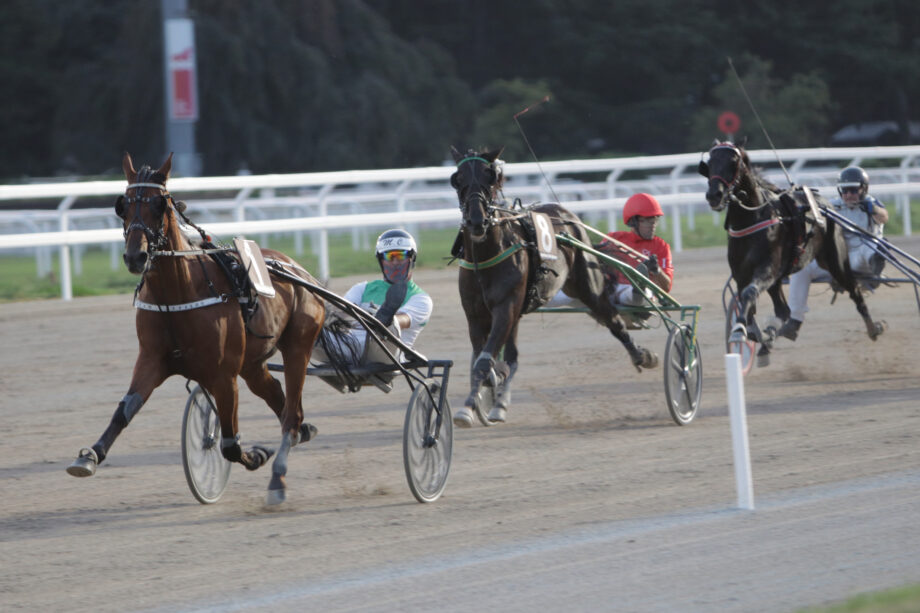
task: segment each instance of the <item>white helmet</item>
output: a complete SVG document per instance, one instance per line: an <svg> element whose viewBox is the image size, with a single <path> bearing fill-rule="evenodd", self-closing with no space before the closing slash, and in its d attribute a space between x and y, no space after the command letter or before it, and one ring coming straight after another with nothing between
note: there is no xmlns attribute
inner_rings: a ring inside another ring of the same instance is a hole
<svg viewBox="0 0 920 613"><path fill-rule="evenodd" d="M375 252L378 259L382 259L385 252L395 250L404 250L410 252L410 258L414 263L417 253L417 245L412 235L405 231L400 229L393 229L383 232L377 239Z"/></svg>

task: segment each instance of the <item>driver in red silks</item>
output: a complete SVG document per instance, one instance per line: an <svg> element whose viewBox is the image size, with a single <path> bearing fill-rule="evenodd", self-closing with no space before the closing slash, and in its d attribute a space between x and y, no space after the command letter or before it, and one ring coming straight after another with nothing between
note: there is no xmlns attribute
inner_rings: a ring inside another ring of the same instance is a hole
<svg viewBox="0 0 920 613"><path fill-rule="evenodd" d="M659 203L652 195L645 193L637 193L630 197L624 205L623 214L624 223L632 230L610 232L608 236L643 255L643 259L638 258L635 254L625 253L614 242L603 240L596 248L601 251L624 261L647 277L665 292L670 292L672 286L674 272L670 246L665 240L655 235L656 226L663 213ZM633 286L621 272L611 271L615 284L610 283L611 289L610 300L616 304L633 305L642 305L645 300L642 290Z"/></svg>

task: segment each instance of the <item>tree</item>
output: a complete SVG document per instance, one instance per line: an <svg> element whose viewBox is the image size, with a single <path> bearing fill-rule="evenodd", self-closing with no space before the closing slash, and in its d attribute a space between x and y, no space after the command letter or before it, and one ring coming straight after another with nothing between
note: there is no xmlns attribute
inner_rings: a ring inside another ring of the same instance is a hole
<svg viewBox="0 0 920 613"><path fill-rule="evenodd" d="M723 138L716 128L718 115L727 110L735 112L741 119L741 132L734 136L736 140L746 139L747 148L765 148L769 145L745 96L746 91L776 148L809 147L821 142L828 126L830 113L833 107L827 85L815 74L793 74L786 82L771 76L772 66L771 62L745 54L735 62L744 87L743 91L731 68L726 68L721 82L713 89L712 103L704 106L694 115L687 145L690 150L705 148L715 137Z"/></svg>

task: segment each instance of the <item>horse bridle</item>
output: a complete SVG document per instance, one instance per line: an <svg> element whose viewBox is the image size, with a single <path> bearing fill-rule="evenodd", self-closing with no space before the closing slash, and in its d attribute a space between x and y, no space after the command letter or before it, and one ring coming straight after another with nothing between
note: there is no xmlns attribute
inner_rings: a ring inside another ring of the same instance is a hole
<svg viewBox="0 0 920 613"><path fill-rule="evenodd" d="M738 157L738 162L735 167L734 175L730 181L719 175L709 174L710 180L715 179L723 183L727 187L719 202L720 208L724 208L725 200L734 196L734 191L741 179L741 168L743 164L743 160L739 149L731 143L718 143L709 150L710 160L712 152L718 149L727 149L733 151Z"/></svg>
<svg viewBox="0 0 920 613"><path fill-rule="evenodd" d="M725 208L726 199L749 211L756 211L766 205L766 199L761 198L762 201L760 205L753 207L745 205L735 194L735 189L741 181L742 175L742 168L745 163L740 150L734 144L727 142L723 142L714 146L709 150L710 158L713 151L717 149L727 149L733 151L738 157L738 162L735 167L734 175L730 181L719 175L709 175L710 180L717 179L725 185L726 189L719 202L720 210Z"/></svg>
<svg viewBox="0 0 920 613"><path fill-rule="evenodd" d="M122 197L126 207L136 204L149 204L156 199L162 198L166 199L166 207L172 205L172 197L164 185L148 182L138 182L127 185L126 193L133 188L138 189L134 197L126 195ZM134 219L123 229L123 235L126 241L130 232L137 230L143 231L148 240L147 251L152 263L155 252L164 246L168 240L163 230L162 219L159 227L155 230L150 228L143 220L140 215L140 206L135 208ZM161 191L157 196L142 196L140 191L144 188L154 188Z"/></svg>
<svg viewBox="0 0 920 613"><path fill-rule="evenodd" d="M496 207L494 203L495 201L492 192L492 186L488 185L489 196L487 198L483 189L478 189L473 193L467 195L464 199L460 201L460 211L463 215L462 227L470 227L469 219L470 201L475 198L482 207L485 212L485 226L487 230L500 221L496 219L495 212L501 207ZM483 157L476 155L472 155L457 162L457 171L459 172L461 166L468 162L481 162L491 167L493 163Z"/></svg>

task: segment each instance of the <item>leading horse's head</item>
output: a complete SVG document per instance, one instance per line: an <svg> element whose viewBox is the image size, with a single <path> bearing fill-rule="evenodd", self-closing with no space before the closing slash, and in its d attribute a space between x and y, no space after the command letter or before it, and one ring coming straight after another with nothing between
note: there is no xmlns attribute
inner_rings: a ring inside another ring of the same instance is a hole
<svg viewBox="0 0 920 613"><path fill-rule="evenodd" d="M492 205L498 192L501 188L504 180L502 169L503 164L498 158L503 148L492 151L477 152L471 149L464 156L456 148L452 147L451 151L457 165L457 171L450 177L451 185L457 192L462 215L462 228L468 231L471 238L477 242L482 241L493 222L492 215Z"/></svg>
<svg viewBox="0 0 920 613"><path fill-rule="evenodd" d="M165 185L171 169L171 153L159 169L155 171L145 164L138 172L134 168L131 156L126 152L123 159L123 170L128 183L125 195L118 197L115 204L115 212L123 221L125 244L123 259L129 271L135 274L141 274L152 264L154 251L164 248L167 244L167 230L170 224L175 222L171 212L175 204Z"/></svg>
<svg viewBox="0 0 920 613"><path fill-rule="evenodd" d="M742 172L745 167L749 167L749 159L746 152L740 147L730 142L722 142L716 141L709 151L709 161L700 161L698 172L709 180L708 188L705 196L711 208L715 211L720 211L724 209L729 201L736 198L734 192L742 176Z"/></svg>

